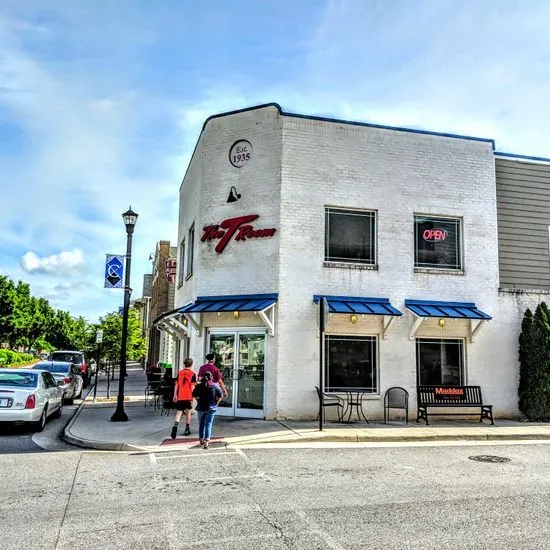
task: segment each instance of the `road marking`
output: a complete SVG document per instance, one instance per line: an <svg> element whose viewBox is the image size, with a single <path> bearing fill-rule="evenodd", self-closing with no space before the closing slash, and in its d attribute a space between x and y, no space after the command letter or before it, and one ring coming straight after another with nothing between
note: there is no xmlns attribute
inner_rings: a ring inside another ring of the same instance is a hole
<svg viewBox="0 0 550 550"><path fill-rule="evenodd" d="M188 458L201 457L206 457L208 456L213 457L223 455L237 455L236 451L225 451L217 452L214 450L206 452L190 452L186 454L175 455L167 456L156 456L156 460L166 460L183 458L184 459Z"/></svg>
<svg viewBox="0 0 550 550"><path fill-rule="evenodd" d="M254 469L257 473L257 476L261 477L265 477L266 476L265 472L264 472L255 466L254 464L241 448L237 447L235 449L236 453L244 459L250 467Z"/></svg>
<svg viewBox="0 0 550 550"><path fill-rule="evenodd" d="M342 546L325 530L316 522L307 516L304 511L300 509L295 510L296 515L306 523L309 527L313 533L323 540L327 548L334 550L345 550L343 546Z"/></svg>
<svg viewBox="0 0 550 550"><path fill-rule="evenodd" d="M155 465L157 464L157 460L155 454L156 453L149 453L149 459L152 464Z"/></svg>
<svg viewBox="0 0 550 550"><path fill-rule="evenodd" d="M250 460L248 457L241 448L237 447L235 448L235 452L248 462L250 462Z"/></svg>

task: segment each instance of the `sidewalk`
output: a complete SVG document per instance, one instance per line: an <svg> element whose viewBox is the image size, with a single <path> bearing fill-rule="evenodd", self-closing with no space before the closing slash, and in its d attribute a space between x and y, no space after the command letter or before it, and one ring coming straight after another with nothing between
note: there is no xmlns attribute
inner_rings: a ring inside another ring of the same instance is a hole
<svg viewBox="0 0 550 550"><path fill-rule="evenodd" d="M430 441L550 440L550 424L517 422L506 420L496 420L496 426L468 421L447 421L435 420L433 425L427 426L412 421L407 425L400 422L382 423L326 424L322 432L318 432L318 423L311 421L270 421L250 419L236 419L217 416L214 425L212 441L227 445L250 445L272 443L295 443L328 442L355 443ZM193 435L185 438L180 434L176 440L170 439L170 431L173 421L173 411L168 417L144 405L145 374L139 365L131 363L128 367L128 376L125 383L125 409L130 421L121 423L110 423L110 418L115 409L118 386L118 375L111 383L111 399L107 399L107 376L99 376L96 403L93 402L93 389L89 394L65 430L64 437L67 442L86 448L109 450L173 450L183 446L187 447L197 444L197 421L194 415L191 427Z"/></svg>

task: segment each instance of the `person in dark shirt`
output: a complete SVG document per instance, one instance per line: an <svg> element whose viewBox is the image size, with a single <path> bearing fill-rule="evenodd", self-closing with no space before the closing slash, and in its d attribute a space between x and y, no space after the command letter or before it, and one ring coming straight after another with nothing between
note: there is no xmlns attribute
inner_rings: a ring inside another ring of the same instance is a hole
<svg viewBox="0 0 550 550"><path fill-rule="evenodd" d="M197 376L199 382L207 371L211 373L213 382L219 385L223 393L224 398L228 396L228 393L220 370L215 364L215 356L212 352L206 355L207 364L206 363L200 367Z"/></svg>
<svg viewBox="0 0 550 550"><path fill-rule="evenodd" d="M218 404L221 400L223 395L222 391L217 383L213 382L211 372L205 372L199 384L196 385L193 391L193 396L197 401L196 409L199 420L199 443L204 446L204 449L208 449L209 442L211 438L212 427Z"/></svg>

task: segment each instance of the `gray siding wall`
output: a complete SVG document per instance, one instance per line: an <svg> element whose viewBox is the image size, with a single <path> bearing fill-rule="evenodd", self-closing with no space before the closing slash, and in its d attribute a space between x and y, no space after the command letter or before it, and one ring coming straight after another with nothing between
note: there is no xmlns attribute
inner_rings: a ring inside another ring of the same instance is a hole
<svg viewBox="0 0 550 550"><path fill-rule="evenodd" d="M498 223L500 284L501 288L550 290L550 266L549 243L550 209L550 165L532 163L496 158L496 184Z"/></svg>

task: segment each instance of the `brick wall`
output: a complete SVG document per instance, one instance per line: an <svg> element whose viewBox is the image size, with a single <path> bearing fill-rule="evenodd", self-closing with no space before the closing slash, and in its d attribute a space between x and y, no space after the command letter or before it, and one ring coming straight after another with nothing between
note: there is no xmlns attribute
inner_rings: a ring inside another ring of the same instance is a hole
<svg viewBox="0 0 550 550"><path fill-rule="evenodd" d="M497 415L517 412L517 340L523 309L537 304L541 295L500 293L498 289L498 248L494 157L491 142L447 137L283 116L273 107L212 119L204 129L180 191L179 244L193 222L196 226L194 274L176 289L176 306L186 304L198 295L246 294L279 291L276 337L269 337L266 370L266 414L268 418L315 418L318 409L314 386L318 381L318 349L317 308L312 301L313 294L386 297L403 312L385 341L379 336L379 395L370 397L367 407L370 417L381 417L383 391L395 384L410 390L413 409L416 380L415 342L408 335L415 318L404 307L405 298L473 302L492 316L474 343L466 342L466 375L468 383L481 384L487 401L494 404ZM356 269L324 266L325 206L368 209L377 211L378 269ZM461 217L463 224L463 274L423 273L414 269L413 215L417 213ZM200 243L202 227L234 216L258 213L257 227L277 227L275 238L230 243L222 255L214 252L215 243ZM330 333L380 335L380 318L362 317L352 327L347 317L332 316L329 326ZM469 337L469 323L449 321L443 329L433 320L422 325L417 337ZM227 159L230 146L238 139L248 139L254 146L253 159L242 169L233 168ZM189 354L201 364L205 351L205 331L200 339L192 332ZM204 316L205 326L245 326L246 320L221 319L210 314ZM226 204L231 185L243 196L237 203Z"/></svg>

